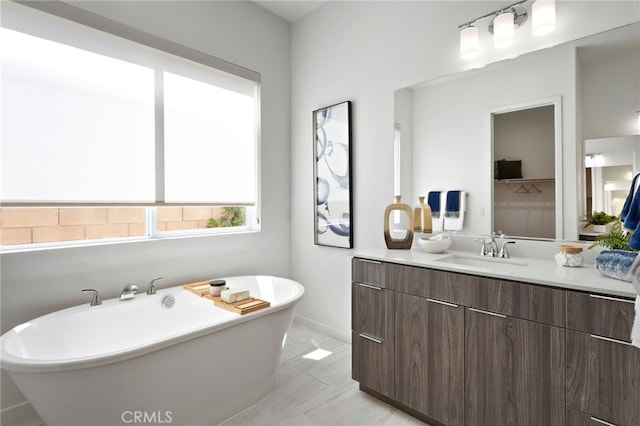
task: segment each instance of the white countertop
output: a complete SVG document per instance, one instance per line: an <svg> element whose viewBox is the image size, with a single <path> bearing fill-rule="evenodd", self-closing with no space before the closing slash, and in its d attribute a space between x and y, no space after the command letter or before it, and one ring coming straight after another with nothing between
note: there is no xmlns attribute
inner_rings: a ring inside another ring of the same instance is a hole
<svg viewBox="0 0 640 426"><path fill-rule="evenodd" d="M580 267L562 267L557 265L554 260L545 260L519 257L508 259L500 259L484 258L475 253L448 250L439 254L432 254L415 248L410 250L387 250L381 249L359 250L354 253L354 257L400 264L489 277L544 285L574 290L631 298L635 298L636 294L632 283L602 276L595 268L593 264L586 264ZM487 265L475 266L451 263L440 259L452 256L459 256L474 262L476 258Z"/></svg>

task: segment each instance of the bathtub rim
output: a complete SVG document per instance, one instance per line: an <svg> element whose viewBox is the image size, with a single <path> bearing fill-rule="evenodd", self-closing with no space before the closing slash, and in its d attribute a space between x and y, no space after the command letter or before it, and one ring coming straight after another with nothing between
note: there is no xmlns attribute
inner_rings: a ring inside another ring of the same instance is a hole
<svg viewBox="0 0 640 426"><path fill-rule="evenodd" d="M0 368L5 369L11 376L11 372L24 373L53 372L60 372L94 367L123 361L134 358L222 330L268 315L289 309L294 309L305 292L304 287L297 281L287 278L275 276L267 276L275 279L291 282L298 291L295 296L282 302L260 310L241 315L226 321L215 323L191 330L182 334L170 336L166 339L134 346L122 351L103 353L98 355L69 359L29 359L13 355L6 350L4 341L9 338L15 338L15 327L10 330L0 337ZM73 306L34 318L28 322L43 320L49 317L93 308L87 304ZM178 290L183 290L181 285L158 290L158 294L169 293ZM251 277L265 276L267 275L245 275L245 276L222 277L227 280ZM212 309L224 309L216 306L212 304ZM103 302L113 301L117 299L107 299Z"/></svg>

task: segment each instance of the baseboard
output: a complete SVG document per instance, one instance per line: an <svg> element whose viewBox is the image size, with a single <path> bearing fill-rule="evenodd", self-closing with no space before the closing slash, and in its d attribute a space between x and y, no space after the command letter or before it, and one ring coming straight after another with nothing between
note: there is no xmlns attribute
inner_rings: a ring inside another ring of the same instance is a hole
<svg viewBox="0 0 640 426"><path fill-rule="evenodd" d="M351 333L345 333L339 330L329 327L324 324L318 322L298 315L294 316L294 323L305 326L309 328L323 333L329 336L334 338L345 342L351 344Z"/></svg>
<svg viewBox="0 0 640 426"><path fill-rule="evenodd" d="M5 408L0 411L0 424L4 426L43 426L45 425L28 401L9 407Z"/></svg>

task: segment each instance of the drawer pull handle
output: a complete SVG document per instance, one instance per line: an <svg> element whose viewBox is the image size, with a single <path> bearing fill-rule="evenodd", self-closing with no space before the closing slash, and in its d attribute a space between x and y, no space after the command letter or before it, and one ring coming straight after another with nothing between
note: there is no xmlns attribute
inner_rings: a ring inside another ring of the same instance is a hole
<svg viewBox="0 0 640 426"><path fill-rule="evenodd" d="M478 312L479 313L486 314L499 317L502 318L507 318L507 316L505 315L492 312L478 309L474 308L469 308L470 311Z"/></svg>
<svg viewBox="0 0 640 426"><path fill-rule="evenodd" d="M448 306L458 308L459 306L459 305L451 303L429 298L426 299L430 302L431 302Z"/></svg>
<svg viewBox="0 0 640 426"><path fill-rule="evenodd" d="M616 426L615 424L604 421L600 419L596 418L592 416L591 415L590 419L595 422L600 423L604 425L611 426Z"/></svg>
<svg viewBox="0 0 640 426"><path fill-rule="evenodd" d="M374 337L364 333L359 333L359 336L365 339L372 341L376 343L381 344L385 341L384 340Z"/></svg>
<svg viewBox="0 0 640 426"><path fill-rule="evenodd" d="M357 260L361 262L370 263L378 265L379 265L383 264L379 261L377 261L366 259L362 259L358 258Z"/></svg>
<svg viewBox="0 0 640 426"><path fill-rule="evenodd" d="M629 303L633 304L636 302L633 300L623 299L614 297L597 295L593 294L589 294L589 297L599 299L614 301Z"/></svg>
<svg viewBox="0 0 640 426"><path fill-rule="evenodd" d="M358 283L359 286L371 289L380 290L382 290L382 287L380 287L372 285L362 283Z"/></svg>
<svg viewBox="0 0 640 426"><path fill-rule="evenodd" d="M632 346L632 344L628 342L621 340L609 338L597 335L591 334L591 337L597 339L611 342L616 343L623 344L628 346Z"/></svg>

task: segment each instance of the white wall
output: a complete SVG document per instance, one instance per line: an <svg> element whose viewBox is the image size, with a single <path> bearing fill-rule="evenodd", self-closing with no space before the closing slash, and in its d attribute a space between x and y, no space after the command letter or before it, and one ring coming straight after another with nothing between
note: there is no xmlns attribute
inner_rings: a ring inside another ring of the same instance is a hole
<svg viewBox="0 0 640 426"><path fill-rule="evenodd" d="M104 298L116 297L126 283L133 282L143 289L152 277L163 276L160 287L172 286L199 279L242 274L269 274L289 276L290 160L290 24L249 2L80 2L74 4L95 13L259 72L262 76L262 211L262 233L171 240L6 254L1 257L1 285L2 293L1 320L3 333L16 325L33 318L65 307L88 302L88 296L79 292L83 288L97 288ZM2 383L2 425L26 421L30 407L21 404L24 399L3 370Z"/></svg>
<svg viewBox="0 0 640 426"><path fill-rule="evenodd" d="M504 2L450 2L444 1L402 2L329 2L294 24L292 30L292 182L291 262L293 278L305 283L306 293L298 312L299 316L345 339L350 337L350 261L354 251L313 245L314 216L311 123L311 110L345 100L353 101L353 151L354 249L384 248L382 212L393 199L392 139L394 116L394 92L398 89L463 70L468 66L458 56L458 25L503 6ZM509 52L498 52L490 49L480 58L479 63L486 63L578 38L637 21L640 15L638 2L595 1L591 2L559 1L557 5L557 30L545 38L536 39L520 31L514 48Z"/></svg>

